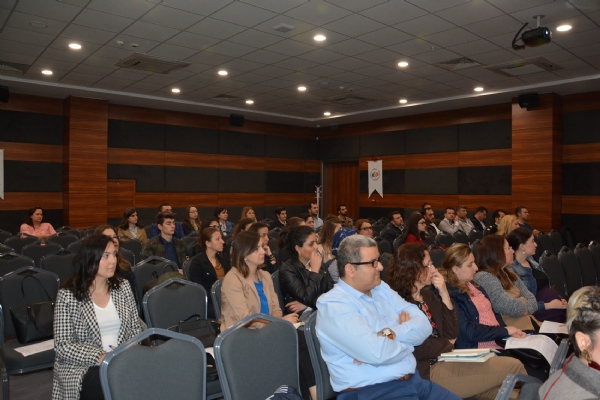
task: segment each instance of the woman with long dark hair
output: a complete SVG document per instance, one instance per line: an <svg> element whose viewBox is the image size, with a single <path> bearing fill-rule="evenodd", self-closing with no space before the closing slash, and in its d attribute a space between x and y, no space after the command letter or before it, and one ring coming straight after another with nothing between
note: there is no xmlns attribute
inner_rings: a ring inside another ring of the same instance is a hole
<svg viewBox="0 0 600 400"><path fill-rule="evenodd" d="M128 282L117 275L117 252L113 240L105 235L95 234L84 240L74 261L72 274L59 291L55 305L54 328L54 348L56 353L55 360L52 398L56 400L85 399L104 399L99 377L99 366L108 352L138 334L142 331L132 291Z"/></svg>
<svg viewBox="0 0 600 400"><path fill-rule="evenodd" d="M414 212L410 217L406 225L405 231L403 235L403 243L423 243L423 241L426 237L426 225L425 221L420 213Z"/></svg>
<svg viewBox="0 0 600 400"><path fill-rule="evenodd" d="M21 225L20 229L20 233L25 233L32 236L35 236L41 239L44 239L56 233L54 229L51 224L44 221L43 214L43 209L40 207L33 207L28 210L28 217L25 223Z"/></svg>
<svg viewBox="0 0 600 400"><path fill-rule="evenodd" d="M333 240L335 233L340 230L342 226L341 221L334 219L336 220L328 219L324 221L319 233L318 242L318 249L321 253L323 257L323 262L325 263L335 258L332 252Z"/></svg>
<svg viewBox="0 0 600 400"><path fill-rule="evenodd" d="M124 212L124 216L122 221L117 230L117 236L121 237L125 236L137 239L141 241L144 247L148 240L144 226L139 223L138 218L137 212L135 208L127 208Z"/></svg>
<svg viewBox="0 0 600 400"><path fill-rule="evenodd" d="M189 235L193 232L199 232L202 228L202 223L199 217L197 207L189 205L186 209L184 218L182 222L182 227L185 235Z"/></svg>
<svg viewBox="0 0 600 400"><path fill-rule="evenodd" d="M223 236L227 236L232 234L233 230L233 224L228 221L228 212L227 208L219 206L214 208L213 216L218 219L220 229Z"/></svg>

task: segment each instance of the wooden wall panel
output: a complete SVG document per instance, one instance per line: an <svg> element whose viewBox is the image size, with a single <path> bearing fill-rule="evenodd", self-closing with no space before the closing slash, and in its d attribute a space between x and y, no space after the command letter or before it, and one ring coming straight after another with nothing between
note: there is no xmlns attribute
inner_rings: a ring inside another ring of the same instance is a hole
<svg viewBox="0 0 600 400"><path fill-rule="evenodd" d="M442 153L414 154L405 154L405 169L442 168L450 168L458 166L459 158L459 152L444 152Z"/></svg>
<svg viewBox="0 0 600 400"><path fill-rule="evenodd" d="M459 203L459 196L455 195L413 194L407 194L405 198L406 200L404 207L411 208L420 209L425 202L429 202L434 209L444 209L447 207L456 207Z"/></svg>
<svg viewBox="0 0 600 400"><path fill-rule="evenodd" d="M264 193L264 205L267 206L295 205L302 205L307 204L306 199L304 193Z"/></svg>
<svg viewBox="0 0 600 400"><path fill-rule="evenodd" d="M565 214L596 215L600 215L600 196L562 196L562 213Z"/></svg>
<svg viewBox="0 0 600 400"><path fill-rule="evenodd" d="M27 95L12 93L11 92L9 102L5 103L0 103L0 109L2 110L47 114L56 115L63 115L64 108L62 99L36 96Z"/></svg>
<svg viewBox="0 0 600 400"><path fill-rule="evenodd" d="M511 196L483 195L441 195L419 194L385 194L383 198L379 196L375 195L368 199L367 194L360 194L360 203L361 207L399 208L421 209L423 203L427 202L431 204L434 209L444 209L447 207L451 207L455 208L459 205L465 205L471 212L480 206L484 206L491 212L496 209L512 210Z"/></svg>
<svg viewBox="0 0 600 400"><path fill-rule="evenodd" d="M563 96L563 112L566 113L591 110L600 109L600 91L596 91L594 92L589 92L569 95Z"/></svg>
<svg viewBox="0 0 600 400"><path fill-rule="evenodd" d="M265 201L265 193L219 193L218 198L218 205L227 206L246 206L250 204L255 206L259 205L263 205ZM281 203L284 204L289 204L287 203Z"/></svg>
<svg viewBox="0 0 600 400"><path fill-rule="evenodd" d="M392 156L385 156L377 157L378 160L382 160L384 171L387 169L405 169L406 159L405 155L394 155ZM368 168L368 161L370 161L374 158L370 157L360 157L360 170L366 171Z"/></svg>
<svg viewBox="0 0 600 400"><path fill-rule="evenodd" d="M131 207L136 207L136 181L133 179L107 179L107 218L121 218L125 209Z"/></svg>
<svg viewBox="0 0 600 400"><path fill-rule="evenodd" d="M600 162L600 143L585 143L583 144L563 145L562 162L565 163L581 163Z"/></svg>
<svg viewBox="0 0 600 400"><path fill-rule="evenodd" d="M212 207L218 204L218 193L179 193L149 192L137 192L136 194L135 203L137 208L155 208L162 203L168 203L173 207L184 207L191 204L201 207Z"/></svg>
<svg viewBox="0 0 600 400"><path fill-rule="evenodd" d="M512 161L512 149L494 149L492 150L464 151L459 152L459 166L462 167L489 166L511 165Z"/></svg>
<svg viewBox="0 0 600 400"><path fill-rule="evenodd" d="M368 194L362 193L360 195L360 207L370 207L393 208L404 208L405 200L407 195L403 194L384 194L383 198L375 192L369 199ZM337 215L337 211L335 214Z"/></svg>
<svg viewBox="0 0 600 400"><path fill-rule="evenodd" d="M324 192L325 206L322 215L333 214L337 215L337 208L338 204L342 203L346 204L349 216L358 216L359 200L359 168L358 161L352 161L348 162L343 162L325 163L325 173Z"/></svg>
<svg viewBox="0 0 600 400"><path fill-rule="evenodd" d="M58 192L5 192L4 199L0 199L0 209L5 211L10 210L20 210L27 209L32 205L41 207L44 209L63 209L63 202L62 193Z"/></svg>
<svg viewBox="0 0 600 400"><path fill-rule="evenodd" d="M50 162L62 163L63 159L62 151L63 151L62 145L52 145L28 143L6 142L0 142L0 147L4 149L4 159L6 160L25 161Z"/></svg>

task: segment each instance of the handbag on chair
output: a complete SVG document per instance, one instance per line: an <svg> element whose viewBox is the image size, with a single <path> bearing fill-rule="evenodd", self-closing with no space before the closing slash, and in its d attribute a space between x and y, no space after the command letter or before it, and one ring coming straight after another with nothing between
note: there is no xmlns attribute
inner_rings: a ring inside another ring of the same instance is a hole
<svg viewBox="0 0 600 400"><path fill-rule="evenodd" d="M196 314L185 320L180 321L178 324L168 328L168 330L192 336L200 340L205 347L212 347L216 338L219 333L219 325L217 321L213 319L204 319Z"/></svg>
<svg viewBox="0 0 600 400"><path fill-rule="evenodd" d="M49 339L53 337L53 323L55 303L42 283L34 275L30 275L23 278L21 285L21 289L26 305L21 307L10 307L12 320L17 338L20 343L24 344L45 339ZM45 302L29 304L24 288L24 281L29 278L35 279L43 289L47 296L49 301Z"/></svg>

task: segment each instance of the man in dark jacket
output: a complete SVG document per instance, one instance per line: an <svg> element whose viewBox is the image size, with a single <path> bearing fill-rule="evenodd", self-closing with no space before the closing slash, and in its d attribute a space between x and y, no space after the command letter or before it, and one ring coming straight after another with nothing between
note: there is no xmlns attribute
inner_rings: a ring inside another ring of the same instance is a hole
<svg viewBox="0 0 600 400"><path fill-rule="evenodd" d="M380 232L380 237L388 241L392 246L395 239L403 234L405 228L403 219L401 213L398 211L392 211L388 216L390 221L386 227Z"/></svg>
<svg viewBox="0 0 600 400"><path fill-rule="evenodd" d="M160 235L149 240L142 252L142 257L145 259L155 255L170 260L179 268L180 272L186 257L186 246L184 241L174 237L175 229L175 221L176 215L172 213L158 213L156 220L156 225L160 231Z"/></svg>
<svg viewBox="0 0 600 400"><path fill-rule="evenodd" d="M473 229L477 231L483 232L488 228L485 224L485 222L487 215L488 210L485 207L481 206L476 209L474 216L470 218L470 219L473 224Z"/></svg>

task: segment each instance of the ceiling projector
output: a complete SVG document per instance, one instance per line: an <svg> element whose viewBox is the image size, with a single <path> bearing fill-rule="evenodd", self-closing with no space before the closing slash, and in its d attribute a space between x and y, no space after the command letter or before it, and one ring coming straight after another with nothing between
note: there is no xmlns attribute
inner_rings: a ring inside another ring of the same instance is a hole
<svg viewBox="0 0 600 400"><path fill-rule="evenodd" d="M519 37L519 35L528 24L529 23L525 23L515 36L513 40L512 45L513 49L518 50L524 49L526 46L530 47L534 47L544 45L551 42L552 38L552 33L549 28L537 26L539 27L530 30L523 33L520 38L523 44L519 45L516 43Z"/></svg>

